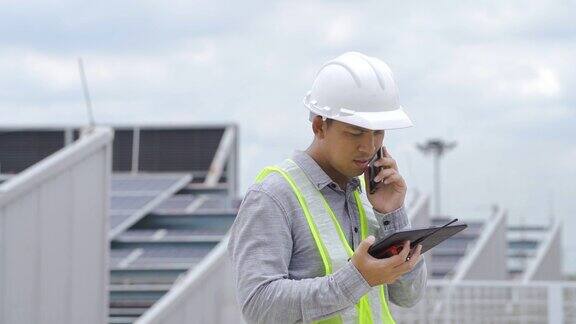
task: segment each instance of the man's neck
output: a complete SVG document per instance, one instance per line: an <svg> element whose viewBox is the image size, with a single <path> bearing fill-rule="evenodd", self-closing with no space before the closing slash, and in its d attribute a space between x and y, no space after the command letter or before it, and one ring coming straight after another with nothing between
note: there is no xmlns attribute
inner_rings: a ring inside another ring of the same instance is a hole
<svg viewBox="0 0 576 324"><path fill-rule="evenodd" d="M305 151L320 167L333 181L337 183L342 190L346 190L346 184L351 180L349 178L339 172L334 168L331 165L318 148L312 145Z"/></svg>

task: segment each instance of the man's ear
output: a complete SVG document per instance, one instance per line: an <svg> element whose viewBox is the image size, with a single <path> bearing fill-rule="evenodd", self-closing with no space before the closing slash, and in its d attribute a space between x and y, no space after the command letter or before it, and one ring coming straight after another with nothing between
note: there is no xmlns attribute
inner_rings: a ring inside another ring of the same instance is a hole
<svg viewBox="0 0 576 324"><path fill-rule="evenodd" d="M327 128L327 124L323 121L321 116L317 115L313 118L312 123L312 128L315 135L317 137L321 139L325 137L325 133Z"/></svg>

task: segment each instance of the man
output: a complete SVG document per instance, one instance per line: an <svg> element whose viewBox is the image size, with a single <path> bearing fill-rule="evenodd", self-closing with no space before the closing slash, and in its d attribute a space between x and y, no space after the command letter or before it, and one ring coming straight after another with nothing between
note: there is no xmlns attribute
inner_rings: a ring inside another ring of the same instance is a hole
<svg viewBox="0 0 576 324"><path fill-rule="evenodd" d="M406 241L400 254L386 259L375 259L366 252L375 239L410 226L404 206L406 185L394 160L383 147L384 156L375 163L380 170L376 177L376 191L371 195L366 169L368 162L382 146L385 130L413 126L399 104L397 89L391 71L383 61L351 51L323 65L316 76L312 89L304 99L304 104L310 111L314 140L305 152L297 151L279 166L266 168L248 190L231 231L228 249L232 262L238 297L245 320L250 323L395 323L388 307L389 301L403 307L411 307L420 299L426 284L426 267L420 255L421 245L413 248ZM359 178L364 173L365 188Z"/></svg>

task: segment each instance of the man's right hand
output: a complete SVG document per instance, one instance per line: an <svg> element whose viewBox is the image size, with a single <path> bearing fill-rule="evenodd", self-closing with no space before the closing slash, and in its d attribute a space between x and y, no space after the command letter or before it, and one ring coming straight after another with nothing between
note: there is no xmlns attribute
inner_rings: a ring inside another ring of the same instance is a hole
<svg viewBox="0 0 576 324"><path fill-rule="evenodd" d="M409 261L405 261L410 252L410 241L405 241L403 248L399 254L388 258L378 259L371 256L368 252L369 247L375 242L375 238L371 235L361 242L352 256L351 261L371 287L383 284L392 284L402 275L412 270L421 259L421 247L420 243L414 250Z"/></svg>

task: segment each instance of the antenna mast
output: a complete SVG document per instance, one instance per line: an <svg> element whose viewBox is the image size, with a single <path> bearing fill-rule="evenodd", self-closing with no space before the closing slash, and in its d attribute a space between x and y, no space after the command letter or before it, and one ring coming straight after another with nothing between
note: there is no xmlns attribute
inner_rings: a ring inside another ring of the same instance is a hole
<svg viewBox="0 0 576 324"><path fill-rule="evenodd" d="M89 133L94 129L95 125L90 95L89 93L87 81L85 74L82 58L80 57L79 56L78 61L79 73L81 78L83 89L84 96L88 114L89 121L89 125L87 130L84 130L88 133Z"/></svg>

